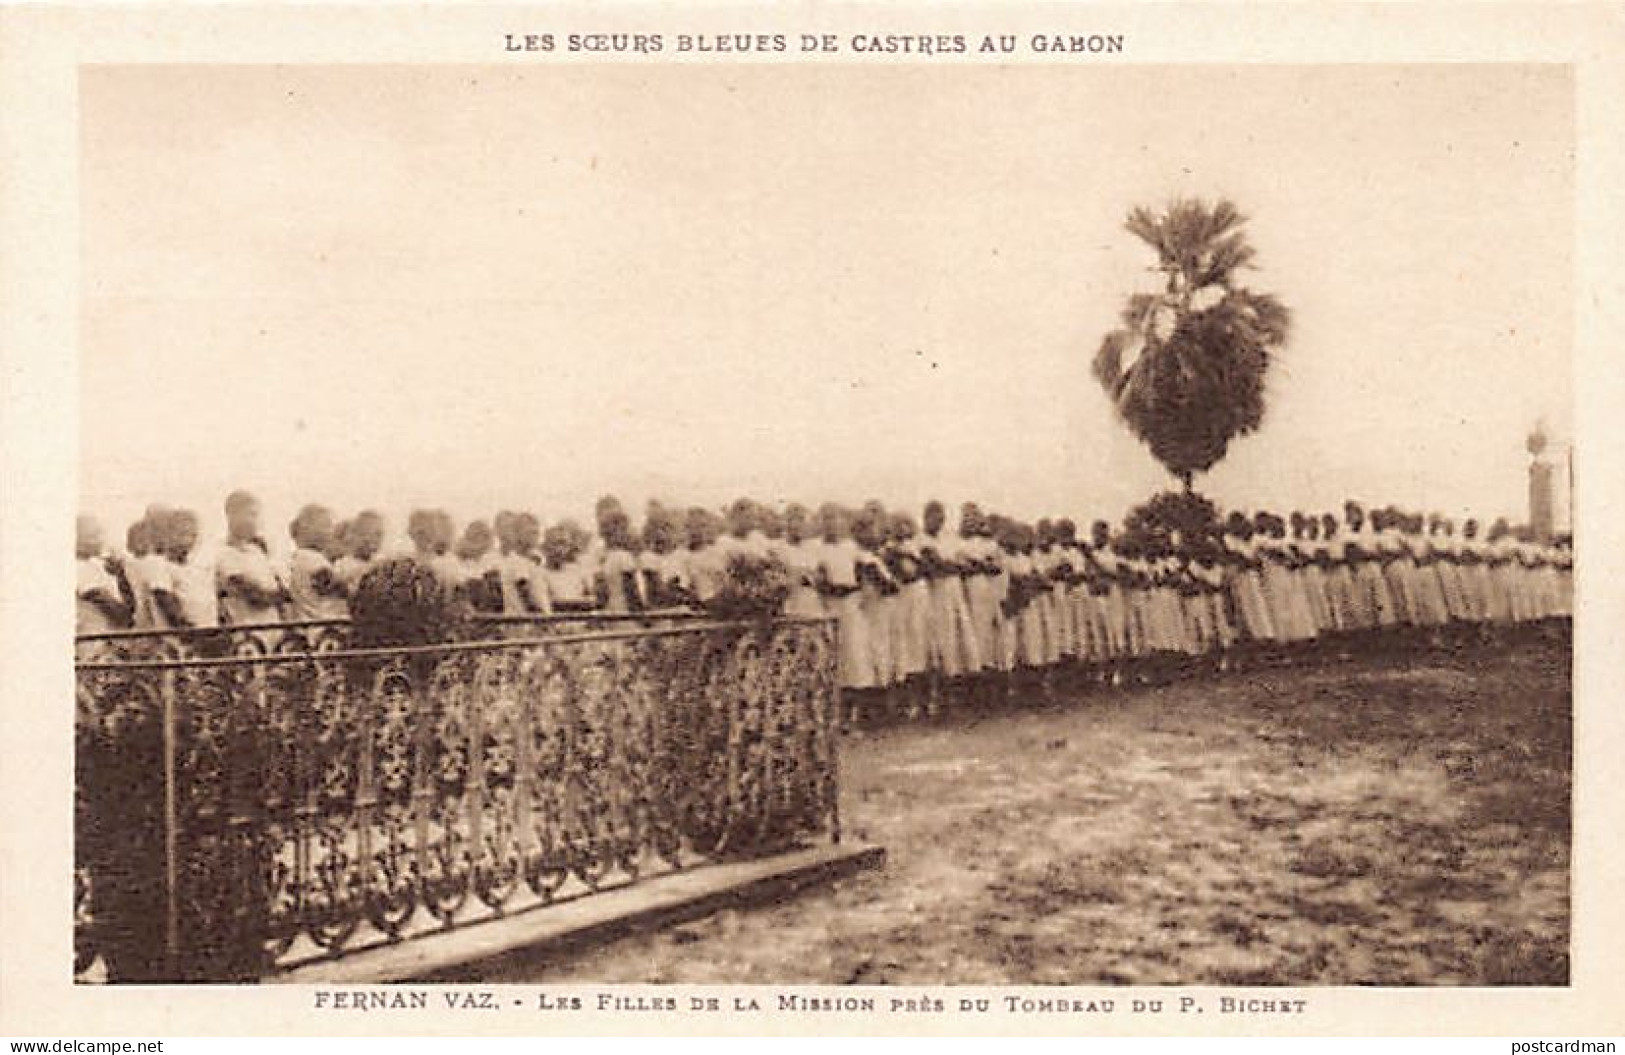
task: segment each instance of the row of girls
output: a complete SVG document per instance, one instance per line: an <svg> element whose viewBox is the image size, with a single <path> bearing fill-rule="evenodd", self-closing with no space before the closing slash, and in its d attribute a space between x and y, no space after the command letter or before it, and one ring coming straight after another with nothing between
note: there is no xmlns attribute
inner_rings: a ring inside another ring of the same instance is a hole
<svg viewBox="0 0 1625 1055"><path fill-rule="evenodd" d="M117 630L173 630L343 619L348 615L348 600L364 574L380 560L404 556L422 563L472 613L530 615L601 610L626 611L651 605L653 594L641 576L630 588L617 570L630 569L634 541L613 499L600 504L600 538L568 519L545 528L529 513L500 512L490 521L475 518L460 528L444 509L418 509L408 517L405 548L386 545L385 517L370 509L343 520L319 503L304 506L288 526L290 555L278 560L262 532L262 507L254 495L239 490L224 501L225 539L208 557L199 551L200 520L194 511L155 505L126 529L123 552L108 547L101 522L85 514L77 520L76 633L87 636ZM720 535L722 517L708 513L706 537ZM680 604L688 595L663 600Z"/></svg>
<svg viewBox="0 0 1625 1055"><path fill-rule="evenodd" d="M782 543L768 533L764 544L782 555L792 572L791 614L835 616L840 626L842 684L861 693L912 684L926 686L933 706L941 688L997 676L1008 690L1023 674L1068 670L1109 682L1155 678L1192 664L1220 668L1254 661L1287 662L1321 644L1441 644L1454 635L1479 635L1492 627L1565 619L1572 613L1572 560L1567 544L1539 545L1499 524L1482 538L1476 522L1455 523L1387 509L1370 514L1349 502L1342 519L1330 514L1232 514L1222 525L1190 534L1113 532L1098 521L1085 541L1065 518L1029 525L964 505L957 532L947 530L941 504L926 505L921 532L910 517L871 504L857 511L826 505L810 520L796 507L788 511Z"/></svg>
<svg viewBox="0 0 1625 1055"><path fill-rule="evenodd" d="M1421 641L1456 629L1563 618L1570 609L1570 560L1566 546L1540 546L1498 524L1481 538L1477 525L1383 509L1368 515L1352 502L1342 515L1231 514L1219 529L1170 534L1118 531L1096 521L1085 540L1068 519L1025 524L966 503L953 530L940 503L928 503L920 521L872 502L861 508L787 506L781 511L742 498L723 513L650 504L639 529L613 497L598 502L595 535L566 520L545 528L529 513L505 512L458 527L443 510L414 511L406 526L409 551L475 611L519 616L589 610L616 612L704 606L723 588L733 554L775 557L787 571L786 615L834 617L840 626L842 684L852 690L960 683L976 675L1073 668L1111 681L1141 675L1169 657L1205 657L1224 663L1392 630ZM156 506L128 529L126 554L109 555L95 521L81 517L78 540L80 633L127 627L167 629L344 617L348 593L385 550L386 525L375 512L340 521L322 506L306 506L288 527L293 553L286 563L274 561L261 533L259 502L240 491L225 501L226 541L207 565L197 557L197 516Z"/></svg>
<svg viewBox="0 0 1625 1055"><path fill-rule="evenodd" d="M247 492L234 492L225 502L226 541L207 557L199 547L200 519L192 510L153 505L126 529L123 552L108 548L101 523L89 514L78 517L76 537L76 632L84 636L118 630L171 630L345 618L347 594L378 553L383 539L383 518L370 511L340 524L322 505L305 506L288 527L293 549L285 561L275 560L260 528L260 502Z"/></svg>

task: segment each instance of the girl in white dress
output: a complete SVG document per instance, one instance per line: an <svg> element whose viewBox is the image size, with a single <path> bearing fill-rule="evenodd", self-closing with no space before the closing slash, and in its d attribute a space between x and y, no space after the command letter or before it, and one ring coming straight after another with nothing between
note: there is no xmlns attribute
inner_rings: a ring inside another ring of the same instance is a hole
<svg viewBox="0 0 1625 1055"><path fill-rule="evenodd" d="M533 601L530 596L530 581L536 571L535 561L520 551L520 515L510 511L502 511L493 518L492 525L497 550L490 559L497 576L497 596L500 602L499 613L507 617L521 617L534 614ZM526 636L528 632L522 625L508 628L513 636Z"/></svg>
<svg viewBox="0 0 1625 1055"><path fill-rule="evenodd" d="M1198 548L1193 558L1191 572L1200 585L1209 612L1206 622L1208 634L1206 641L1207 651L1218 654L1221 670L1229 666L1229 654L1237 641L1237 633L1228 610L1225 569L1222 563L1222 553L1215 540Z"/></svg>
<svg viewBox="0 0 1625 1055"><path fill-rule="evenodd" d="M1556 616L1560 619L1573 619L1573 560L1572 537L1565 535L1558 537L1554 545L1551 560L1555 578Z"/></svg>
<svg viewBox="0 0 1625 1055"><path fill-rule="evenodd" d="M1001 515L995 514L989 517L990 540L994 545L991 558L999 573L990 579L995 599L994 634L995 669L1006 675L1013 673L1020 663L1021 613L1027 603L1023 593L1026 583L1025 571L1016 552L1016 524ZM1010 679L1006 676L1003 687L1008 695L1011 690Z"/></svg>
<svg viewBox="0 0 1625 1055"><path fill-rule="evenodd" d="M126 556L118 570L128 587L132 607L131 622L132 628L148 630L161 629L161 617L156 607L154 587L166 576L167 568L157 550L159 538L159 525L151 516L147 515L130 524L126 532Z"/></svg>
<svg viewBox="0 0 1625 1055"><path fill-rule="evenodd" d="M1468 519L1463 524L1458 562L1461 569L1467 601L1473 622L1481 624L1489 621L1492 615L1492 604L1489 595L1489 572L1485 550L1479 536L1479 526L1476 519Z"/></svg>
<svg viewBox="0 0 1625 1055"><path fill-rule="evenodd" d="M548 526L543 533L541 549L543 560L541 579L546 591L546 608L554 615L585 612L592 608L589 583L584 580L579 562L582 551L580 534L575 525L568 521L562 521Z"/></svg>
<svg viewBox="0 0 1625 1055"><path fill-rule="evenodd" d="M1543 580L1543 589L1546 602L1544 613L1546 619L1562 620L1572 617L1572 537L1560 534L1550 545L1536 546L1536 553Z"/></svg>
<svg viewBox="0 0 1625 1055"><path fill-rule="evenodd" d="M216 589L219 596L221 617L224 622L236 626L277 623L284 618L284 606L289 600L286 587L271 561L267 545L260 531L260 502L246 491L235 491L226 499L227 537L216 558Z"/></svg>
<svg viewBox="0 0 1625 1055"><path fill-rule="evenodd" d="M1161 624L1162 644L1161 650L1169 660L1188 655L1193 651L1190 637L1191 625L1186 616L1185 603L1186 584L1177 560L1165 541L1157 540L1153 544L1153 572L1156 584L1156 614ZM1170 669L1173 665L1165 663Z"/></svg>
<svg viewBox="0 0 1625 1055"><path fill-rule="evenodd" d="M998 668L1000 615L999 610L1004 584L997 546L992 537L986 517L975 503L967 503L961 509L960 528L962 561L968 572L965 582L967 601L976 642L975 647L987 669Z"/></svg>
<svg viewBox="0 0 1625 1055"><path fill-rule="evenodd" d="M1186 659L1182 665L1187 670L1193 669L1190 662L1216 649L1217 630L1212 624L1204 585L1198 574L1193 547L1182 542L1168 558L1178 598L1178 609L1182 622L1182 637Z"/></svg>
<svg viewBox="0 0 1625 1055"><path fill-rule="evenodd" d="M684 583L679 550L682 529L678 512L652 500L647 509L642 534L642 549L638 558L638 567L644 596L653 609L668 609L678 607L686 602L686 587Z"/></svg>
<svg viewBox="0 0 1625 1055"><path fill-rule="evenodd" d="M544 562L539 549L542 531L539 519L533 513L523 512L516 515L513 522L513 552L503 567L506 612L510 593L513 614L531 616L546 615L550 613L548 593L544 578Z"/></svg>
<svg viewBox="0 0 1625 1055"><path fill-rule="evenodd" d="M1290 542L1292 556L1307 598L1317 637L1335 629L1325 582L1318 536L1319 532L1319 519L1300 512L1292 513L1293 537Z"/></svg>
<svg viewBox="0 0 1625 1055"><path fill-rule="evenodd" d="M1227 588L1246 640L1256 647L1267 647L1276 640L1277 635L1265 597L1260 573L1262 561L1253 539L1253 526L1245 515L1234 511L1226 521L1223 542L1227 557Z"/></svg>
<svg viewBox="0 0 1625 1055"><path fill-rule="evenodd" d="M295 621L342 619L348 615L347 590L334 572L330 557L333 544L334 523L332 513L323 506L312 504L302 508L289 526L289 533L295 547L290 559L288 590L290 617Z"/></svg>
<svg viewBox="0 0 1625 1055"><path fill-rule="evenodd" d="M1333 568L1332 543L1325 533L1324 520L1319 515L1309 514L1306 521L1308 534L1307 558L1314 568L1313 579L1318 585L1321 624L1319 630L1319 637L1329 639L1343 630L1342 613L1338 606Z"/></svg>
<svg viewBox="0 0 1625 1055"><path fill-rule="evenodd" d="M632 551L633 543L630 522L624 513L613 513L605 517L600 526L603 549L602 558L595 577L595 592L600 608L607 613L622 614L644 610L648 606L643 593L637 558Z"/></svg>
<svg viewBox="0 0 1625 1055"><path fill-rule="evenodd" d="M886 568L898 589L893 598L890 628L892 661L897 679L903 683L920 679L928 670L931 598L916 537L918 532L912 519L907 513L898 512L890 516L886 542L882 554Z"/></svg>
<svg viewBox="0 0 1625 1055"><path fill-rule="evenodd" d="M1340 634L1358 630L1358 608L1354 596L1355 589L1352 569L1347 560L1346 541L1341 535L1339 520L1333 513L1324 513L1321 518L1320 544L1324 555L1324 575L1333 624Z"/></svg>
<svg viewBox="0 0 1625 1055"><path fill-rule="evenodd" d="M475 519L466 526L453 551L457 564L457 572L466 610L471 613L487 615L501 613L503 604L500 566L495 553L495 537L490 524L482 519Z"/></svg>
<svg viewBox="0 0 1625 1055"><path fill-rule="evenodd" d="M1503 519L1492 526L1484 542L1485 575L1488 600L1487 606L1491 622L1506 624L1513 620L1513 603L1509 569L1512 562L1509 537L1510 529Z"/></svg>
<svg viewBox="0 0 1625 1055"><path fill-rule="evenodd" d="M407 536L413 547L411 556L414 561L425 567L430 566L435 555L435 541L437 528L434 511L423 509L415 509L409 514L407 522Z"/></svg>
<svg viewBox="0 0 1625 1055"><path fill-rule="evenodd" d="M1264 591L1277 641L1287 645L1312 640L1316 634L1313 621L1285 535L1285 522L1274 514L1260 513L1255 520L1255 534L1261 540L1258 551L1264 562L1261 571Z"/></svg>
<svg viewBox="0 0 1625 1055"><path fill-rule="evenodd" d="M1120 680L1116 666L1127 654L1128 613L1123 585L1120 580L1118 562L1112 547L1110 529L1105 521L1097 520L1092 524L1090 542L1084 553L1089 592L1093 602L1091 606L1095 656L1102 680Z"/></svg>
<svg viewBox="0 0 1625 1055"><path fill-rule="evenodd" d="M1125 634L1125 676L1133 674L1136 680L1143 680L1147 658L1150 654L1151 631L1148 608L1151 579L1149 566L1144 559L1138 541L1121 535L1114 543L1113 549L1117 564L1117 578L1121 589L1126 611Z"/></svg>
<svg viewBox="0 0 1625 1055"><path fill-rule="evenodd" d="M333 563L335 575L344 586L353 608L355 598L362 582L380 560L386 538L386 525L383 516L376 510L364 509L352 519L345 539L346 549Z"/></svg>
<svg viewBox="0 0 1625 1055"><path fill-rule="evenodd" d="M167 566L159 572L153 587L155 604L163 617L163 626L168 629L213 628L219 625L219 605L213 568L204 565L195 558L200 526L196 514L188 510L173 510L166 514L159 532L159 551Z"/></svg>
<svg viewBox="0 0 1625 1055"><path fill-rule="evenodd" d="M1356 615L1356 626L1363 631L1383 631L1396 624L1395 606L1381 568L1381 554L1362 507L1358 503L1350 501L1345 504L1344 557L1350 568L1353 581L1353 599Z"/></svg>
<svg viewBox="0 0 1625 1055"><path fill-rule="evenodd" d="M455 599L462 584L461 565L450 552L454 536L454 527L449 515L443 511L418 509L409 514L407 532L413 546L412 559L419 565L432 573L447 598Z"/></svg>
<svg viewBox="0 0 1625 1055"><path fill-rule="evenodd" d="M1084 576L1085 562L1076 534L1076 525L1071 519L1061 518L1054 523L1054 543L1056 554L1056 574L1060 597L1059 603L1065 610L1062 620L1062 638L1061 661L1066 664L1081 665L1089 660L1089 631L1087 616L1091 601Z"/></svg>
<svg viewBox="0 0 1625 1055"><path fill-rule="evenodd" d="M1427 536L1423 534L1424 518L1420 515L1413 515L1404 522L1402 539L1407 553L1412 583L1412 591L1416 601L1418 616L1424 626L1433 629L1444 627L1449 621L1449 612Z"/></svg>
<svg viewBox="0 0 1625 1055"><path fill-rule="evenodd" d="M76 635L96 634L130 627L133 605L125 596L104 552L102 529L98 521L88 515L80 515L76 521ZM110 649L98 645L89 652L79 650L80 657L89 659L109 658Z"/></svg>
<svg viewBox="0 0 1625 1055"><path fill-rule="evenodd" d="M1142 653L1149 661L1143 666L1148 674L1153 674L1161 668L1160 657L1177 650L1178 635L1169 616L1167 603L1171 590L1162 559L1148 537L1137 540L1135 559L1138 560L1140 581L1137 593L1142 630Z"/></svg>
<svg viewBox="0 0 1625 1055"><path fill-rule="evenodd" d="M1020 577L1024 579L1023 591L1027 600L1020 616L1020 665L1032 671L1043 671L1049 664L1054 634L1052 621L1050 581L1045 564L1037 550L1037 532L1033 526L1016 522L1012 531L1015 548L1015 563L1011 573L1013 578Z"/></svg>
<svg viewBox="0 0 1625 1055"><path fill-rule="evenodd" d="M850 513L831 503L820 508L818 518L822 532L822 545L819 552L818 583L827 611L837 619L840 656L840 683L843 689L860 691L876 687L871 648L867 638L867 624L863 617L858 576L859 549L850 536ZM857 702L852 701L855 715Z"/></svg>
<svg viewBox="0 0 1625 1055"><path fill-rule="evenodd" d="M723 536L724 523L718 515L702 507L691 507L685 515L685 529L687 548L681 555L683 579L691 595L691 605L702 606L709 603L720 593L726 571L726 548L718 542Z"/></svg>
<svg viewBox="0 0 1625 1055"><path fill-rule="evenodd" d="M1045 668L1059 665L1064 655L1070 653L1070 608L1067 595L1068 585L1065 580L1067 563L1057 544L1055 522L1048 519L1041 519L1033 531L1034 548L1032 554L1035 570L1042 580L1043 590L1039 600L1042 610L1042 655Z"/></svg>
<svg viewBox="0 0 1625 1055"><path fill-rule="evenodd" d="M864 624L863 636L867 647L867 657L861 660L869 667L869 677L874 687L887 688L897 682L897 670L892 649L893 642L891 629L897 585L886 568L881 553L886 534L886 517L884 509L875 502L869 502L853 520L851 533L857 548L855 559L857 576L860 587L860 616Z"/></svg>
<svg viewBox="0 0 1625 1055"><path fill-rule="evenodd" d="M1194 570L1194 554L1200 544L1194 539L1187 539L1183 533L1176 531L1171 533L1171 541L1164 551L1164 560L1173 595L1172 608L1179 621L1181 650L1187 658L1200 656L1208 650L1210 641L1217 633L1209 624L1210 613L1205 602L1205 592Z"/></svg>
<svg viewBox="0 0 1625 1055"><path fill-rule="evenodd" d="M819 552L817 540L811 537L810 512L802 505L790 504L784 511L784 545L779 553L788 570L790 587L785 606L785 614L792 617L819 618L825 614L824 602L818 591Z"/></svg>
<svg viewBox="0 0 1625 1055"><path fill-rule="evenodd" d="M1392 622L1397 626L1417 626L1420 622L1417 604L1405 566L1408 552L1395 529L1396 512L1391 509L1373 511L1370 518L1373 545L1377 555L1377 560L1393 604L1394 617Z"/></svg>
<svg viewBox="0 0 1625 1055"><path fill-rule="evenodd" d="M516 514L509 510L500 510L493 516L490 525L494 546L489 561L496 573L498 612L504 615L514 614L517 599L513 593L509 575L510 560L514 554L516 543L515 538Z"/></svg>
<svg viewBox="0 0 1625 1055"><path fill-rule="evenodd" d="M930 597L929 662L934 671L950 681L982 670L984 658L974 626L967 595L967 582L972 572L964 557L963 539L945 532L945 512L940 502L932 501L925 506L923 516L924 534L920 541L922 568L927 580Z"/></svg>
<svg viewBox="0 0 1625 1055"><path fill-rule="evenodd" d="M1460 625L1469 623L1473 617L1466 594L1460 560L1460 545L1454 534L1454 523L1442 517L1438 521L1439 527L1430 540L1429 549L1434 558L1433 565L1443 593L1451 622Z"/></svg>

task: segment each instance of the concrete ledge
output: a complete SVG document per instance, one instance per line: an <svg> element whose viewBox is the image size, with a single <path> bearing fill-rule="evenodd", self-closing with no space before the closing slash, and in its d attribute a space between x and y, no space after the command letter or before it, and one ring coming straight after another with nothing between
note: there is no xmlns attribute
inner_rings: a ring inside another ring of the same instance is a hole
<svg viewBox="0 0 1625 1055"><path fill-rule="evenodd" d="M697 919L721 910L781 901L811 886L828 883L866 869L883 867L886 851L880 846L825 845L755 860L703 865L584 897L356 953L333 960L311 962L268 978L268 982L300 984L369 984L412 981L433 982L479 982L488 974L544 965L564 955L626 937Z"/></svg>

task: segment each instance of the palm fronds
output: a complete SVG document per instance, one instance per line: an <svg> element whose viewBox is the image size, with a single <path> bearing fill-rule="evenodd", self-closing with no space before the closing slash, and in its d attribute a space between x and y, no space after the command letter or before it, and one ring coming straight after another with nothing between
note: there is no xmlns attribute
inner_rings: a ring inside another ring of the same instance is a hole
<svg viewBox="0 0 1625 1055"><path fill-rule="evenodd" d="M1167 281L1163 294L1131 294L1121 314L1122 327L1104 336L1092 369L1127 426L1169 471L1186 483L1221 460L1231 440L1258 429L1264 417L1264 379L1274 351L1287 341L1291 314L1275 297L1237 285L1235 273L1250 266L1256 255L1241 229L1247 220L1232 203L1179 200L1159 215L1139 206L1130 212L1124 227L1152 247Z"/></svg>

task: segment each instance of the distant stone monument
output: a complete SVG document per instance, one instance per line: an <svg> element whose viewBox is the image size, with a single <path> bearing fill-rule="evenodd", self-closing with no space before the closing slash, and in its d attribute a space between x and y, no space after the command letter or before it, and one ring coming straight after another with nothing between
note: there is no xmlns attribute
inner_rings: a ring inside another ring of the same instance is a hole
<svg viewBox="0 0 1625 1055"><path fill-rule="evenodd" d="M1553 465L1543 457L1549 442L1543 425L1537 425L1535 429L1527 438L1526 447L1532 459L1529 468L1528 522L1535 539L1541 542L1552 540L1554 529Z"/></svg>

